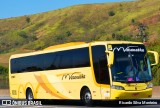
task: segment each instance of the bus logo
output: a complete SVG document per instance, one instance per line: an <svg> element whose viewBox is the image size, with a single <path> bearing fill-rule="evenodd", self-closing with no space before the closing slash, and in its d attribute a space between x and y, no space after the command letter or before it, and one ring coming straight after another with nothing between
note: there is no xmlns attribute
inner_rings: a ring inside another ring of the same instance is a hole
<svg viewBox="0 0 160 108"><path fill-rule="evenodd" d="M85 75L79 72L73 72L75 73L68 74L68 73L63 75L62 78L62 80L67 79L71 80L78 79L84 79L85 77Z"/></svg>
<svg viewBox="0 0 160 108"><path fill-rule="evenodd" d="M121 47L117 48L119 47L115 47L113 50L113 53L116 49L118 51L122 50L124 52L144 52L144 49L140 48L137 46L128 46L127 48Z"/></svg>

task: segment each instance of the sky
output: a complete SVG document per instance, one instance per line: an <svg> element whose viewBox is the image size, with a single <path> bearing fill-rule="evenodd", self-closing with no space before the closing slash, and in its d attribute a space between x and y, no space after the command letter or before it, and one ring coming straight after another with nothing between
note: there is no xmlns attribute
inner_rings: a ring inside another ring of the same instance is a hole
<svg viewBox="0 0 160 108"><path fill-rule="evenodd" d="M58 9L71 6L79 4L87 4L98 3L115 2L131 1L133 0L1 0L0 3L0 19L4 19L6 18L22 16L27 15L35 14L49 11Z"/></svg>

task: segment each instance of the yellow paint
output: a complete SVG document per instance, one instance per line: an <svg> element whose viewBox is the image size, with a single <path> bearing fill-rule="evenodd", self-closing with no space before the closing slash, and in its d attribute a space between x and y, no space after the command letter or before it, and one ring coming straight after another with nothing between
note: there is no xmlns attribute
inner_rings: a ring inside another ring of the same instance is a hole
<svg viewBox="0 0 160 108"><path fill-rule="evenodd" d="M152 66L157 65L159 62L159 54L157 52L153 51L148 51L148 53L150 53L154 55L155 63L153 64L150 65Z"/></svg>
<svg viewBox="0 0 160 108"><path fill-rule="evenodd" d="M77 49L77 48L89 47L90 67L72 68L72 69L57 69L57 70L39 71L34 73L33 72L10 74L10 68L9 68L10 96L14 98L25 98L26 90L28 87L31 88L32 91L35 99L80 99L80 91L82 89L83 86L87 86L90 90L92 95L92 99L103 99L103 100L118 99L147 98L147 97L152 95L152 89L145 89L146 88L146 83L137 83L137 90L134 90L135 86L134 84L127 85L127 83L116 83L116 82L112 82L112 79L110 81L111 82L111 85L99 84L96 81L94 73L93 60L92 60L92 49L91 48L92 46L103 45L106 46L106 49L112 49L112 46L107 44L143 44L138 42L128 42L128 41L103 41L103 42L91 42L92 43L74 42L74 43L67 43L67 44L52 46L45 49L43 51L34 52L25 54L16 54L16 55L12 55L10 59L19 58L19 57L30 56L30 55L44 54L50 52L62 51L63 50ZM82 78L82 79L69 79L69 78L67 78L62 80L62 76L66 74L72 74L73 73L76 72L76 74L80 75L81 74L85 75L85 78ZM111 89L111 85L123 86L125 88L125 90L116 90L116 89ZM14 95L11 93L12 92L12 90L15 90L17 92L17 95ZM140 95L133 97L134 94L139 93ZM110 78L111 78L111 69L109 68ZM10 77L14 75L15 77L14 79ZM10 67L10 64L9 64L9 67ZM113 59L114 59L114 56Z"/></svg>
<svg viewBox="0 0 160 108"><path fill-rule="evenodd" d="M64 48L65 47L78 45L85 44L85 42L73 42L69 43L63 44L51 46L47 48L43 49L46 50L51 50L59 48Z"/></svg>
<svg viewBox="0 0 160 108"><path fill-rule="evenodd" d="M66 99L66 97L61 94L59 95L55 92L57 92L55 88L49 83L46 77L47 76L42 75L40 76L35 76L38 82L46 82L44 83L40 83L40 86L46 91L52 91L48 93L57 98L63 99ZM38 91L38 90L37 89L37 91Z"/></svg>
<svg viewBox="0 0 160 108"><path fill-rule="evenodd" d="M92 73L92 77L94 81L94 84L98 87L100 87L100 84L97 83L95 77L93 64L92 55L91 42L89 45L89 51L90 57L90 61Z"/></svg>
<svg viewBox="0 0 160 108"><path fill-rule="evenodd" d="M111 92L111 99L110 97L111 100L124 99L132 99L147 98L152 98L148 96L153 96L151 95L152 93L152 89L151 88L149 89L138 91L132 91L118 90L112 89Z"/></svg>
<svg viewBox="0 0 160 108"><path fill-rule="evenodd" d="M21 83L18 89L18 98L25 97L23 96L19 96L23 94L24 96L25 93L25 89ZM20 94L21 91L23 93ZM22 91L21 90L22 88Z"/></svg>
<svg viewBox="0 0 160 108"><path fill-rule="evenodd" d="M35 93L34 98L37 99L37 95L40 85L40 83L37 84L39 85L37 85L35 90L34 93L34 95Z"/></svg>

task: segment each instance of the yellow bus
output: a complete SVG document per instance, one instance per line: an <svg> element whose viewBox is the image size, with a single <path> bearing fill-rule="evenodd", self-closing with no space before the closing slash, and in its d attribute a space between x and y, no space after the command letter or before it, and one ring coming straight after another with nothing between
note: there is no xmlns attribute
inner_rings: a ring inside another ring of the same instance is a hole
<svg viewBox="0 0 160 108"><path fill-rule="evenodd" d="M102 41L98 42L93 42L89 43L81 42L76 42L63 44L49 47L41 51L33 52L29 53L12 55L9 62L9 74L10 96L16 99L26 99L30 100L35 99L80 99L87 105L91 105L93 100L110 100L129 99L148 98L152 97L152 86L151 79L152 81L151 65L155 65L158 64L158 53L153 51L148 51L147 53L145 46L141 43L137 42L121 41ZM147 54L150 53L154 55L155 63L151 64Z"/></svg>

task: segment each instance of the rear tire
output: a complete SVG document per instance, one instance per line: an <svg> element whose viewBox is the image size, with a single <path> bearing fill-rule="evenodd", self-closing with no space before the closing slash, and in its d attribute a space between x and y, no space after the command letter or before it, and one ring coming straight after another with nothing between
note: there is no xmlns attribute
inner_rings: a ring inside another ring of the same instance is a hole
<svg viewBox="0 0 160 108"><path fill-rule="evenodd" d="M26 98L28 101L32 101L34 98L33 94L31 89L28 89L26 94Z"/></svg>
<svg viewBox="0 0 160 108"><path fill-rule="evenodd" d="M93 105L92 96L90 91L87 87L86 89L83 90L85 91L82 91L81 99L84 104L84 105L88 106L92 106Z"/></svg>

